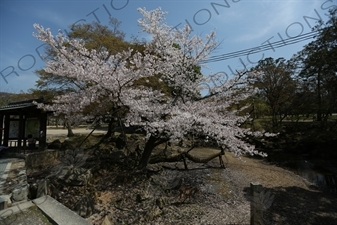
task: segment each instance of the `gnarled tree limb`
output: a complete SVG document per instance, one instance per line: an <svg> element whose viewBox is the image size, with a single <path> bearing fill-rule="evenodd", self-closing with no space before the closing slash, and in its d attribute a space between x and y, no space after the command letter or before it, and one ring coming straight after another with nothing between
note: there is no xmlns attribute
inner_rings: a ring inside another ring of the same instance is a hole
<svg viewBox="0 0 337 225"><path fill-rule="evenodd" d="M212 160L217 157L219 157L220 165L220 167L225 168L224 163L222 159L222 157L225 153L224 154L224 149L222 149L217 153L211 155L206 158L203 158L197 157L189 153L192 149L190 149L186 151L178 154L173 154L175 155L168 156L164 154L159 154L152 156L149 162L150 163L152 164L162 162L173 162L182 161L183 159L184 163L185 169L188 169L186 159L188 159L193 162L198 163L206 163Z"/></svg>

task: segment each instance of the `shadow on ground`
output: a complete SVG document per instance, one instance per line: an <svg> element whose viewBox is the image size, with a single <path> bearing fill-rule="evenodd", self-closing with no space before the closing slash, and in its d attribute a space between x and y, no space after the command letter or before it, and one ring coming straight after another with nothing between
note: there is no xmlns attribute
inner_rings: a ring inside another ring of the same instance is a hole
<svg viewBox="0 0 337 225"><path fill-rule="evenodd" d="M330 225L337 224L337 196L329 193L320 192L316 190L308 190L297 187L288 187L286 188L280 187L270 189L266 188L264 192L269 192L275 197L270 208L266 209L264 216L265 218L265 224L300 225L317 225L322 224Z"/></svg>

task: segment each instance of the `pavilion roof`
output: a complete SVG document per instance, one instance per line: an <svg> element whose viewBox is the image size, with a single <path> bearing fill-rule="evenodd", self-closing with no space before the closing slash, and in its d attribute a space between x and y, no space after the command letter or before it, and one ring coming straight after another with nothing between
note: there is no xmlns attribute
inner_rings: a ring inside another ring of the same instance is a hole
<svg viewBox="0 0 337 225"><path fill-rule="evenodd" d="M26 110L30 111L31 110L39 110L41 109L37 109L37 105L32 102L36 102L41 103L43 102L43 99L32 99L23 101L16 102L12 102L5 106L0 107L0 112L12 112L24 110L26 111Z"/></svg>

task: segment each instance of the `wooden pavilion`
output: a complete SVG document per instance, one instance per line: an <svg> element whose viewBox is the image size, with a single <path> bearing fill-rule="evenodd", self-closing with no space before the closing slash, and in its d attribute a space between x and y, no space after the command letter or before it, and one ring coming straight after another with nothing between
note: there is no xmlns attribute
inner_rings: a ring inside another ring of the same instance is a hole
<svg viewBox="0 0 337 225"><path fill-rule="evenodd" d="M18 150L26 150L27 144L28 135L32 135L35 140L37 141L39 150L44 150L46 146L46 139L47 117L48 113L51 113L38 108L33 102L42 103L44 99L33 99L29 100L9 103L7 106L0 107L0 146L5 146L9 148L14 148Z"/></svg>

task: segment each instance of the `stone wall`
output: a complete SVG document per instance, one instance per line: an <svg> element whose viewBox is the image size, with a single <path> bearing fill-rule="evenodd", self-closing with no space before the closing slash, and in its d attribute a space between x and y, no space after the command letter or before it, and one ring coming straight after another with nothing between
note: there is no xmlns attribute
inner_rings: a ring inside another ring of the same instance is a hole
<svg viewBox="0 0 337 225"><path fill-rule="evenodd" d="M45 168L51 166L52 166L58 161L59 157L59 152L55 150L46 150L44 151L32 153L27 155L26 160L26 168L27 170L34 169Z"/></svg>

